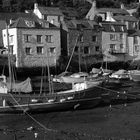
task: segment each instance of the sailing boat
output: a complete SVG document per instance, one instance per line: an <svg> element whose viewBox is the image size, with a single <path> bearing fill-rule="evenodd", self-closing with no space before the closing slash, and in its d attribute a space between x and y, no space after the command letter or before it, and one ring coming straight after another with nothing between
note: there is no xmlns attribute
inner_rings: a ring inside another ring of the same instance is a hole
<svg viewBox="0 0 140 140"><path fill-rule="evenodd" d="M10 90L5 91L7 92L1 91L0 94L0 113L14 113L37 112L35 113L43 112L62 111L67 110L84 109L88 108L92 108L96 106L100 103L101 99L101 94L104 90L102 88L98 87L98 83L95 82L94 86L89 83L91 82L86 81L81 83L77 83L72 86L72 89L58 92L53 91L49 68L49 61L47 66L48 68L48 76L49 88L49 92L45 92L42 94L39 93L34 91L27 94L22 93L24 92L17 91L13 91L14 84L13 86L11 75L12 75L11 66L10 56L8 53L9 70L10 86ZM8 47L9 49L9 44L8 29L7 27L7 41ZM2 84L6 87L5 83ZM27 86L24 82L25 87ZM31 81L29 80L29 78L27 82ZM22 86L23 88L23 84L22 82Z"/></svg>

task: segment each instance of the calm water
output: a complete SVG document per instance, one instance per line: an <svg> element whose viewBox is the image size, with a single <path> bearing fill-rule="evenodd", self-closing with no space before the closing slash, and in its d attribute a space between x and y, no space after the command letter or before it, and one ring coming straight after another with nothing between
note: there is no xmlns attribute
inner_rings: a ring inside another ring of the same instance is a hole
<svg viewBox="0 0 140 140"><path fill-rule="evenodd" d="M105 117L109 114L110 114L109 110L109 106L102 106L92 109L88 110L72 111L63 112L59 112L40 114L32 114L29 118L29 116L24 114L14 115L0 115L0 140L35 140L33 139L42 140L80 140L105 139L106 134L98 134L98 132L101 132L100 128L102 128L106 127L102 125L108 124L109 118ZM123 88L115 87L114 86L114 90L122 90L133 92L133 94L139 94L140 90L140 83L135 83L131 82L126 84L128 85Z"/></svg>

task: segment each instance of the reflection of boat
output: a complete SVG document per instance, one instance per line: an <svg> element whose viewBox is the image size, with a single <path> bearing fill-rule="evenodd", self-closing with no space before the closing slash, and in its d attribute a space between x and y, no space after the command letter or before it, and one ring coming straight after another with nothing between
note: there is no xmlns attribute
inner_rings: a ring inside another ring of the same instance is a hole
<svg viewBox="0 0 140 140"><path fill-rule="evenodd" d="M140 70L133 70L131 71L130 72L130 77L133 81L138 82L140 81Z"/></svg>
<svg viewBox="0 0 140 140"><path fill-rule="evenodd" d="M78 83L72 85L72 89L63 91L57 92L53 90L53 86L50 75L49 67L48 68L48 78L49 92L43 91L45 92L36 92L34 91L30 93L26 94L20 91L13 91L14 86L12 82L11 69L9 69L10 87L9 91L7 92L0 93L0 113L8 113L37 112L44 112L68 110L77 109L81 109L85 108L94 107L101 101L101 97L102 89L98 87L102 82L101 80L95 81L86 81ZM11 67L10 60L10 55L8 55L9 61L9 68ZM8 37L7 43L9 42L8 31L8 27L7 30L7 39ZM49 59L48 61L48 65L46 66L49 66ZM9 48L9 43L8 46Z"/></svg>

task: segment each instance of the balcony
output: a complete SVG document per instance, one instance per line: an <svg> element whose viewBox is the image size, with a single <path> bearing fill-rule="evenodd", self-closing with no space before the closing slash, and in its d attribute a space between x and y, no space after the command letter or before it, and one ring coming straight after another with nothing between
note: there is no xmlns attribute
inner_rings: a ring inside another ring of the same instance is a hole
<svg viewBox="0 0 140 140"><path fill-rule="evenodd" d="M127 52L127 50L125 49L117 49L119 50L115 49L110 49L109 52L111 54L115 54L113 55L118 54L126 54Z"/></svg>

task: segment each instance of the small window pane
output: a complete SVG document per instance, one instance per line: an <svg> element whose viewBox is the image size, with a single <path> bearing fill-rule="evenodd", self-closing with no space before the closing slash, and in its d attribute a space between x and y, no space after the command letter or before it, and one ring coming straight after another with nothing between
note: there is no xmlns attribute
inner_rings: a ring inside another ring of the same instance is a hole
<svg viewBox="0 0 140 140"><path fill-rule="evenodd" d="M37 48L37 54L43 54L43 47L39 46Z"/></svg>
<svg viewBox="0 0 140 140"><path fill-rule="evenodd" d="M42 36L41 35L37 35L37 43L41 43L42 41Z"/></svg>
<svg viewBox="0 0 140 140"><path fill-rule="evenodd" d="M25 51L26 55L30 55L31 53L31 49L32 48L29 47L25 48Z"/></svg>

